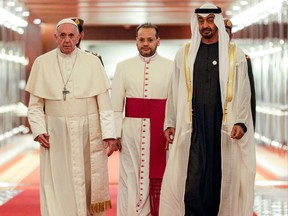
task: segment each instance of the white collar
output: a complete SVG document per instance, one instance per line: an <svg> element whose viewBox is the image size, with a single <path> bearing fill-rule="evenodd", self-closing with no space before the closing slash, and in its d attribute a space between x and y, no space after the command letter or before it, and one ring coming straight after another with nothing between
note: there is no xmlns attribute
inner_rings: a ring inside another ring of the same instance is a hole
<svg viewBox="0 0 288 216"><path fill-rule="evenodd" d="M57 49L57 53L60 57L64 58L71 57L75 57L78 51L78 49L75 45L75 49L69 54L66 54L62 53L59 47Z"/></svg>
<svg viewBox="0 0 288 216"><path fill-rule="evenodd" d="M149 57L145 57L140 54L139 55L140 58L147 63L149 62L157 56L157 52L156 51L154 55Z"/></svg>

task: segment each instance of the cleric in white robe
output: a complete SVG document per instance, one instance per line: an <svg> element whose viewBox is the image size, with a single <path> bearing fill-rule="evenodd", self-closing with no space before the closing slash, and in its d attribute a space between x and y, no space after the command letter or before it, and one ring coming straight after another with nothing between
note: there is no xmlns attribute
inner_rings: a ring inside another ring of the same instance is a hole
<svg viewBox="0 0 288 216"><path fill-rule="evenodd" d="M80 37L76 23L70 19L64 19L57 23L55 37L58 48L40 56L34 62L26 88L30 95L30 100L28 110L28 118L33 134L34 139L40 143L40 192L41 216L82 216L105 215L105 211L111 207L111 203L109 191L108 166L108 156L116 150L114 141L115 137L114 118L108 91L110 87L109 82L101 62L92 55L75 47Z"/></svg>
<svg viewBox="0 0 288 216"><path fill-rule="evenodd" d="M150 23L146 23L138 26L136 30L136 43L139 53L137 56L130 58L118 63L112 85L112 102L115 113L116 135L121 141L122 147L120 154L120 174L118 187L117 216L139 216L147 215L158 216L160 191L162 179L166 163L166 158L165 141L163 129L165 113L166 100L168 92L168 88L173 68L173 61L163 57L156 52L157 47L160 43L158 27Z"/></svg>
<svg viewBox="0 0 288 216"><path fill-rule="evenodd" d="M253 212L254 190L254 185L256 166L253 127L250 105L250 87L247 72L247 64L245 56L242 50L234 44L229 45L229 39L225 29L221 9L210 3L207 3L195 10L191 20L191 26L192 36L190 45L186 45L178 51L175 60L174 71L167 101L165 124L165 135L168 141L171 142L169 158L163 178L160 199L160 216L171 215L175 216L192 215L204 216L208 215L235 216L251 216Z"/></svg>

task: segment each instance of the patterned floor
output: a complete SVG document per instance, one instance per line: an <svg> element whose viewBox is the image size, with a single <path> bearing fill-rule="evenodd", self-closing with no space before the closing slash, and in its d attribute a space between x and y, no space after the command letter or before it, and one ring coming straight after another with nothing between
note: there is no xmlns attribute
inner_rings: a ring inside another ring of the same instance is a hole
<svg viewBox="0 0 288 216"><path fill-rule="evenodd" d="M257 214L259 216L288 216L288 188L262 188L260 189L256 189L255 195L254 206L254 210Z"/></svg>
<svg viewBox="0 0 288 216"><path fill-rule="evenodd" d="M0 206L1 206L7 202L9 200L21 192L20 190L1 190L0 193Z"/></svg>

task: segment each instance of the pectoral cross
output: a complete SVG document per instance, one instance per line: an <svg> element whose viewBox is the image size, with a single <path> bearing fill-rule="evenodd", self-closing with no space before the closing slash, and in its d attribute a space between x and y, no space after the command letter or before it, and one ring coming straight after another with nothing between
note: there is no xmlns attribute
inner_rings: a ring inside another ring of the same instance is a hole
<svg viewBox="0 0 288 216"><path fill-rule="evenodd" d="M62 92L64 101L66 101L66 95L71 92L65 89L67 88L65 86Z"/></svg>

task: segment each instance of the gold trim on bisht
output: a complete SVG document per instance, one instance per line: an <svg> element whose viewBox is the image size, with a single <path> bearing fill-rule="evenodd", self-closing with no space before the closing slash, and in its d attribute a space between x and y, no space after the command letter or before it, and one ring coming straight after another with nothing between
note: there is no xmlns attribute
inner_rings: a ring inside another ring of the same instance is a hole
<svg viewBox="0 0 288 216"><path fill-rule="evenodd" d="M236 45L234 42L230 42L229 45L229 72L227 88L227 94L226 99L224 103L224 109L222 122L226 122L227 115L228 113L227 109L228 103L232 101L234 88L234 79L235 73L236 55Z"/></svg>
<svg viewBox="0 0 288 216"><path fill-rule="evenodd" d="M188 58L190 43L188 42L185 46L184 63L186 84L187 89L187 93L188 97L187 100L189 103L189 110L190 122L192 122L192 88L191 77L191 73L190 69L188 65Z"/></svg>
<svg viewBox="0 0 288 216"><path fill-rule="evenodd" d="M107 200L109 201L105 201L91 204L90 209L91 207L91 212L92 214L97 213L103 212L109 209L112 209L112 205L111 200Z"/></svg>

